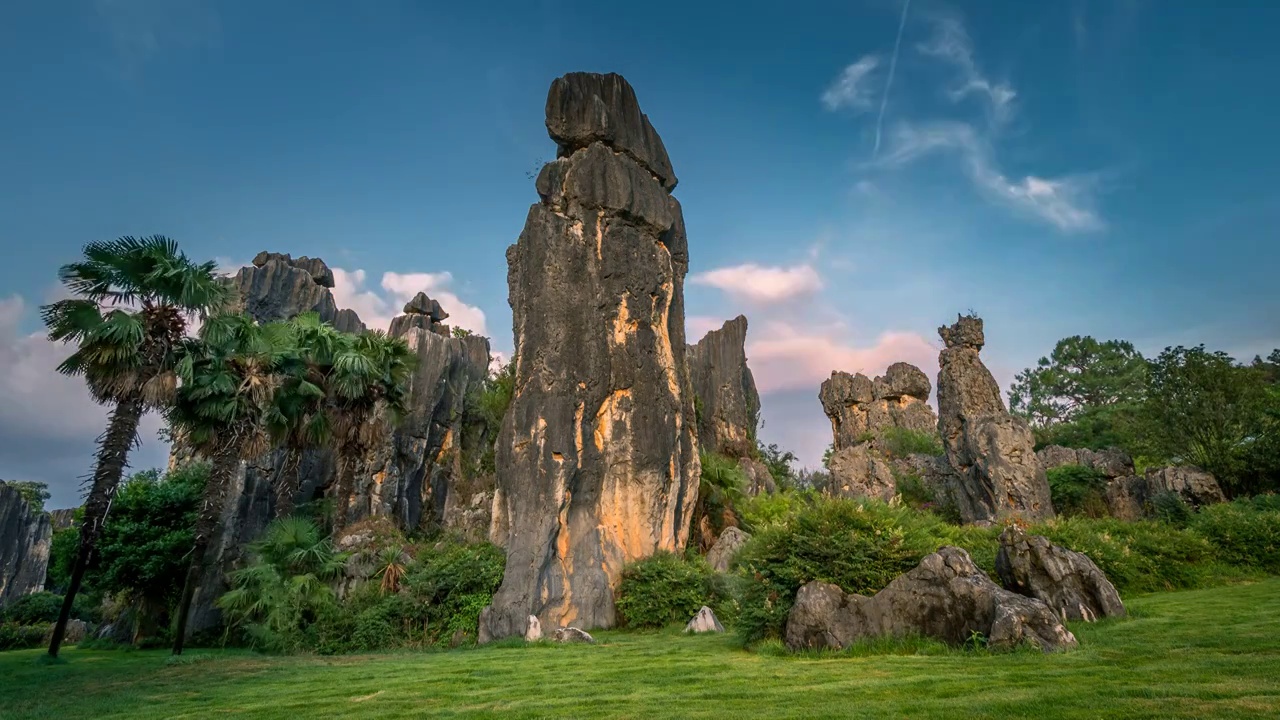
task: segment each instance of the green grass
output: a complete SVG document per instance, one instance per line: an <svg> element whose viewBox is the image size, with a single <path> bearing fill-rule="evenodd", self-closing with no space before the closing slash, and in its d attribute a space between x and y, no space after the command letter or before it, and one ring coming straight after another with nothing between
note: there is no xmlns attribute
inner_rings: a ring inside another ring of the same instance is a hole
<svg viewBox="0 0 1280 720"><path fill-rule="evenodd" d="M239 651L193 651L180 663L168 663L165 651L65 651L66 665L38 665L38 650L0 652L0 718L200 718L228 715L259 717L505 717L692 717L1123 718L1280 717L1280 577L1258 582L1204 590L1163 593L1130 599L1131 618L1072 627L1083 647L1065 654L963 652L921 640L861 647L845 654L786 655L775 643L745 652L728 636L685 637L672 630L654 633L600 633L598 646L505 645L443 652L327 657L267 657Z"/></svg>

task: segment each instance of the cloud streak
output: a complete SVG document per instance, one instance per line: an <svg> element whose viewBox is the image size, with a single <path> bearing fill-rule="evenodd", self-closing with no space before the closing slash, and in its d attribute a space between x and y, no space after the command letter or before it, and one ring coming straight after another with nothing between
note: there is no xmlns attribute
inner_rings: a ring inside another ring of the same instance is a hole
<svg viewBox="0 0 1280 720"><path fill-rule="evenodd" d="M716 269L696 274L691 279L692 283L716 288L737 299L754 303L766 303L787 301L812 295L823 288L822 277L811 264L802 264L788 267L764 266L750 263L740 265Z"/></svg>
<svg viewBox="0 0 1280 720"><path fill-rule="evenodd" d="M874 143L872 155L873 159L877 156L881 145L883 122L900 52L901 43L910 7L910 0L905 0L890 62L884 90L882 94L875 130Z"/></svg>
<svg viewBox="0 0 1280 720"><path fill-rule="evenodd" d="M973 95L981 96L985 101L993 123L998 125L1006 121L1012 113L1016 92L1008 83L991 81L981 70L975 60L972 41L960 20L956 17L936 16L933 20L935 32L929 40L917 45L917 50L924 55L953 65L959 74L960 81L945 92L954 103Z"/></svg>
<svg viewBox="0 0 1280 720"><path fill-rule="evenodd" d="M821 102L827 110L834 111L844 108L851 108L858 111L865 111L873 108L873 94L869 87L871 75L881 62L876 55L866 55L844 69L825 91L821 97Z"/></svg>

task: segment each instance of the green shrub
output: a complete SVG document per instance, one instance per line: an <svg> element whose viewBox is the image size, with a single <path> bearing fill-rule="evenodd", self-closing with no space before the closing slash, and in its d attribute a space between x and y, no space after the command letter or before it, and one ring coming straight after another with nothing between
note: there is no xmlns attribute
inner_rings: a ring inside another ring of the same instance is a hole
<svg viewBox="0 0 1280 720"><path fill-rule="evenodd" d="M1176 527L1183 528L1187 527L1192 518L1194 510L1187 502L1180 493L1173 491L1164 491L1154 495L1150 501L1152 513L1156 519Z"/></svg>
<svg viewBox="0 0 1280 720"><path fill-rule="evenodd" d="M684 559L668 552L658 552L652 556L629 564L624 568L617 592L616 605L620 626L634 628L658 628L673 624L686 624L703 605L711 606L722 622L731 622L735 613L727 605L728 593L723 578L712 571L702 558Z"/></svg>
<svg viewBox="0 0 1280 720"><path fill-rule="evenodd" d="M0 625L0 651L38 647L44 644L46 635L48 635L52 627L52 623L45 623L33 625L29 625L3 621Z"/></svg>
<svg viewBox="0 0 1280 720"><path fill-rule="evenodd" d="M431 550L420 552L416 561L409 567L404 583L405 591L412 601L401 605L402 620L418 624L422 629L422 640L429 644L439 644L448 641L455 632L460 630L474 637L478 629L480 611L488 605L501 582L505 566L505 554L502 549L488 543L473 544L443 544ZM409 609L417 607L416 613Z"/></svg>
<svg viewBox="0 0 1280 720"><path fill-rule="evenodd" d="M1104 517L1106 507L1103 497L1107 479L1100 471L1080 465L1065 465L1049 469L1046 473L1055 510L1062 515L1085 515L1091 517Z"/></svg>
<svg viewBox="0 0 1280 720"><path fill-rule="evenodd" d="M762 493L752 497L743 498L738 504L737 509L741 527L745 530L753 533L771 525L787 523L797 514L819 497L818 492L811 490L793 490L774 493Z"/></svg>
<svg viewBox="0 0 1280 720"><path fill-rule="evenodd" d="M1216 557L1214 547L1199 534L1156 521L1130 522L1112 519L1061 518L1033 526L1027 532L1046 536L1054 543L1087 555L1094 561L1122 594L1140 593L1202 586L1212 572Z"/></svg>
<svg viewBox="0 0 1280 720"><path fill-rule="evenodd" d="M11 602L0 609L0 622L27 625L57 622L64 596L49 592L40 592L25 595ZM72 617L96 624L101 619L98 606L88 597L78 595L73 605Z"/></svg>
<svg viewBox="0 0 1280 720"><path fill-rule="evenodd" d="M940 438L936 432L924 432L898 427L892 427L880 431L880 442L886 454L892 458L904 458L913 454L923 454L933 456L938 456L944 453Z"/></svg>
<svg viewBox="0 0 1280 720"><path fill-rule="evenodd" d="M903 503L918 510L931 508L937 499L933 490L925 484L919 475L915 473L900 473L894 472L896 490Z"/></svg>
<svg viewBox="0 0 1280 720"><path fill-rule="evenodd" d="M1214 546L1219 560L1232 566L1256 568L1271 573L1280 573L1280 508L1268 509L1274 502L1272 495L1270 499L1239 500L1231 503L1206 506L1199 511L1190 522L1191 529L1203 536Z"/></svg>

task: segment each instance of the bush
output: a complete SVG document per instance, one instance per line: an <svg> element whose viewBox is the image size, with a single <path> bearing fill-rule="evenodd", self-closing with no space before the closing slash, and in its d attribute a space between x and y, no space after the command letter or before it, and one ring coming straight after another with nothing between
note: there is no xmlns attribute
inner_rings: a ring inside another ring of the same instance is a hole
<svg viewBox="0 0 1280 720"><path fill-rule="evenodd" d="M794 490L775 493L761 493L755 496L743 498L738 504L738 513L740 525L744 530L754 533L772 525L786 524L797 514L820 496L815 490Z"/></svg>
<svg viewBox="0 0 1280 720"><path fill-rule="evenodd" d="M616 605L620 626L634 628L660 628L668 625L688 623L703 605L711 606L723 623L730 619L720 615L734 615L731 608L726 607L728 592L723 578L712 571L702 558L684 559L668 552L658 552L652 556L629 564L624 568L617 592Z"/></svg>
<svg viewBox="0 0 1280 720"><path fill-rule="evenodd" d="M35 625L27 625L11 622L2 622L0 626L0 651L38 647L44 644L46 635L52 630L52 623L46 623Z"/></svg>
<svg viewBox="0 0 1280 720"><path fill-rule="evenodd" d="M1106 506L1103 496L1107 479L1100 471L1080 465L1065 465L1049 469L1046 473L1055 510L1062 515L1084 515L1090 517L1103 517L1106 513Z"/></svg>
<svg viewBox="0 0 1280 720"><path fill-rule="evenodd" d="M1130 522L1112 519L1060 518L1052 521L1032 526L1027 532L1046 536L1054 543L1085 554L1093 560L1122 594L1138 593L1199 587L1211 576L1216 558L1214 547L1199 534L1156 521Z"/></svg>
<svg viewBox="0 0 1280 720"><path fill-rule="evenodd" d="M413 601L401 607L420 607L416 613L403 612L405 619L418 622L422 628L423 640L429 644L447 643L453 634L460 630L472 636L477 633L480 611L490 603L501 582L505 566L505 551L489 543L472 544L444 544L420 553L408 570L404 583L406 591Z"/></svg>
<svg viewBox="0 0 1280 720"><path fill-rule="evenodd" d="M64 596L49 592L40 592L22 596L0 609L0 623L16 623L22 625L32 625L44 623L52 623L57 622ZM72 617L92 623L100 622L100 611L91 598L78 595L73 605Z"/></svg>
<svg viewBox="0 0 1280 720"><path fill-rule="evenodd" d="M880 441L886 454L892 458L904 458L913 454L923 454L933 456L938 456L944 453L940 438L936 432L924 432L898 427L885 428L880 433Z"/></svg>
<svg viewBox="0 0 1280 720"><path fill-rule="evenodd" d="M1178 528L1185 528L1190 522L1193 515L1193 509L1179 492L1173 491L1164 491L1154 495L1150 501L1152 513L1156 519Z"/></svg>
<svg viewBox="0 0 1280 720"><path fill-rule="evenodd" d="M1219 560L1230 565L1255 568L1272 573L1280 573L1280 503L1275 502L1275 496L1263 496L1252 500L1239 500L1231 503L1206 506L1199 511L1190 522L1190 528L1203 536L1214 546ZM1277 506L1274 510L1268 506Z"/></svg>

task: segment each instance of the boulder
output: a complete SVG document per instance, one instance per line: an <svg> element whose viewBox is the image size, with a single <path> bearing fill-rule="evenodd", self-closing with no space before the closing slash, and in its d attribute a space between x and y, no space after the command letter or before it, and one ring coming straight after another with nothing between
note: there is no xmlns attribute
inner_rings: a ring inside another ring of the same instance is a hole
<svg viewBox="0 0 1280 720"><path fill-rule="evenodd" d="M890 465L884 456L874 450L869 442L835 451L831 457L829 464L831 483L828 487L830 493L842 497L866 497L889 501L897 494L896 482Z"/></svg>
<svg viewBox="0 0 1280 720"><path fill-rule="evenodd" d="M700 472L694 406L685 357L683 282L689 264L680 205L666 193L675 181L660 142L636 104L633 92L621 77L574 73L553 82L547 104L547 126L559 146L559 158L542 169L537 182L540 201L531 207L522 233L507 252L509 293L515 340L515 392L496 445L497 483L492 527L509 552L502 585L481 615L480 641L522 634L529 615L537 615L544 626L611 627L617 620L612 596L625 564L658 551L680 552L686 544L697 497Z"/></svg>
<svg viewBox="0 0 1280 720"><path fill-rule="evenodd" d="M1226 501L1225 495L1216 479L1212 474L1198 468L1182 466L1171 466L1147 470L1144 477L1146 484L1146 497L1148 501L1155 496L1164 492L1176 492L1191 505L1197 507Z"/></svg>
<svg viewBox="0 0 1280 720"><path fill-rule="evenodd" d="M535 642L542 639L542 634L540 622L536 616L529 615L526 629L524 633L524 638L526 642Z"/></svg>
<svg viewBox="0 0 1280 720"><path fill-rule="evenodd" d="M587 632L581 629L574 627L563 627L558 629L554 632L553 639L555 643L595 643L594 638Z"/></svg>
<svg viewBox="0 0 1280 720"><path fill-rule="evenodd" d="M815 581L801 587L786 622L785 643L792 650L829 648L841 650L861 640L883 637L899 638L916 635L935 638L952 645L962 645L976 632L985 637L989 647L1009 648L1026 643L1047 652L1077 646L1077 641L1047 604L1000 588L978 569L963 549L948 546L924 558L916 568L900 576L872 597L846 593L837 585Z"/></svg>
<svg viewBox="0 0 1280 720"><path fill-rule="evenodd" d="M756 453L755 441L760 409L760 402L751 371L747 365L745 342L748 323L744 315L725 322L720 329L711 331L696 344L687 347L687 359L693 391L698 399L697 418L700 449L733 457L746 458Z"/></svg>
<svg viewBox="0 0 1280 720"><path fill-rule="evenodd" d="M1005 589L1041 600L1065 620L1080 620L1091 622L1103 617L1123 616L1126 610L1116 589L1092 560L1085 555L1053 544L1043 536L1030 536L1016 526L1009 526L1002 532L996 562L997 573Z"/></svg>
<svg viewBox="0 0 1280 720"><path fill-rule="evenodd" d="M939 428L945 450L955 478L950 495L965 522L989 522L1009 515L1035 520L1054 516L1047 479L1034 450L1034 438L1027 422L1008 413L1002 400L999 386L978 355L984 343L983 320L972 316L961 316L953 326L938 328L946 347L941 351L938 384Z"/></svg>
<svg viewBox="0 0 1280 720"><path fill-rule="evenodd" d="M263 251L256 256L251 266L241 268L233 280L240 295L243 310L260 322L288 319L307 312L317 312L322 320L345 332L364 332L366 328L353 311L338 309L330 289L334 286L334 275L322 259L304 257L293 260L290 255Z"/></svg>
<svg viewBox="0 0 1280 720"><path fill-rule="evenodd" d="M1122 477L1132 476L1134 472L1134 463L1130 455L1118 447L1102 450L1078 449L1059 446L1048 446L1036 452L1036 456L1045 470L1068 465L1078 465L1098 471L1109 480Z"/></svg>
<svg viewBox="0 0 1280 720"><path fill-rule="evenodd" d="M703 605L686 626L685 633L705 633L709 632L720 633L725 632L724 628L715 615L711 608Z"/></svg>
<svg viewBox="0 0 1280 720"><path fill-rule="evenodd" d="M0 607L25 595L43 591L52 538L52 526L49 514L31 508L20 492L0 480Z"/></svg>
<svg viewBox="0 0 1280 720"><path fill-rule="evenodd" d="M777 484L772 474L764 463L756 458L747 456L738 459L738 465L747 480L745 490L748 495L755 496L764 493L773 493L777 491Z"/></svg>
<svg viewBox="0 0 1280 720"><path fill-rule="evenodd" d="M706 560L709 566L717 572L728 572L733 558L752 536L748 533L733 525L725 528L720 534L716 541L706 555Z"/></svg>

